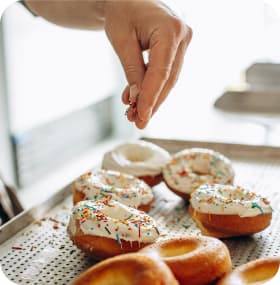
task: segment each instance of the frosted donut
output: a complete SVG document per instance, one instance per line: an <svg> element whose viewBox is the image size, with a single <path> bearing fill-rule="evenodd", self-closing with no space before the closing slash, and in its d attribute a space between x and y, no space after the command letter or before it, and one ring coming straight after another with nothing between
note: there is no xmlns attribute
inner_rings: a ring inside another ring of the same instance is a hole
<svg viewBox="0 0 280 285"><path fill-rule="evenodd" d="M106 285L110 284L131 285L148 285L152 284L157 285L178 285L177 281L168 267L162 262L151 257L135 253L126 254L107 259L93 266L79 276L71 285Z"/></svg>
<svg viewBox="0 0 280 285"><path fill-rule="evenodd" d="M170 156L168 152L156 145L152 143L144 141L136 141L134 142L126 143L118 146L114 149L106 153L105 153L102 164L102 168L115 170L133 175L145 181L149 186L154 186L162 181L162 169L166 162L169 160Z"/></svg>
<svg viewBox="0 0 280 285"><path fill-rule="evenodd" d="M74 204L84 200L89 200L93 199L96 200L105 199L109 197L126 205L141 210L148 212L154 198L151 188L142 181L130 175L122 173L116 171L102 170L96 170L85 173L78 178L73 184L73 200Z"/></svg>
<svg viewBox="0 0 280 285"><path fill-rule="evenodd" d="M157 242L142 249L140 253L146 254L150 256L154 256L159 258L167 264L180 284L196 285L209 284L214 281L215 281L231 270L231 260L229 252L225 244L218 239L207 237L183 237L181 238L174 238Z"/></svg>
<svg viewBox="0 0 280 285"><path fill-rule="evenodd" d="M192 217L201 230L203 234L221 238L253 234L261 231L269 226L272 216L272 209L268 200L260 196L241 187L237 186L213 184L214 185L201 185L196 191L191 194L190 205L189 210Z"/></svg>
<svg viewBox="0 0 280 285"><path fill-rule="evenodd" d="M226 184L232 184L234 177L234 171L228 158L219 153L209 149L193 148L189 149L186 149L175 154L163 169L163 177L165 182L170 189L178 195L187 200L189 200L191 193L201 185L206 183L213 184L211 183Z"/></svg>
<svg viewBox="0 0 280 285"><path fill-rule="evenodd" d="M92 201L89 200L80 202L73 208L68 227L68 234L75 245L89 255L96 259L101 259L114 256L119 254L138 251L141 248L154 242L159 236L159 232L153 219L143 212L126 206L114 200L103 200Z"/></svg>
<svg viewBox="0 0 280 285"><path fill-rule="evenodd" d="M273 284L279 284L279 280L274 280L275 275L279 276L280 264L280 257L272 257L270 258L264 258L256 260L240 266L235 269L235 270L228 274L217 283L217 285L247 285L252 284L250 285ZM274 283L271 282L274 281Z"/></svg>

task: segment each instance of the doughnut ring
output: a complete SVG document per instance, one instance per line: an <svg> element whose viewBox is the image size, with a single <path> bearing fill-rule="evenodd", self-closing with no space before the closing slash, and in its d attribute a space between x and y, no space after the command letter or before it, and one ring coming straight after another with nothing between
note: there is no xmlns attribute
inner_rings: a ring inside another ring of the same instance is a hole
<svg viewBox="0 0 280 285"><path fill-rule="evenodd" d="M71 285L107 285L111 284L130 285L148 285L152 284L157 285L178 285L177 281L168 267L162 262L151 257L135 253L126 254L107 259L93 266L80 275Z"/></svg>
<svg viewBox="0 0 280 285"><path fill-rule="evenodd" d="M127 143L118 146L104 155L102 164L102 168L114 170L133 175L146 182L150 187L154 186L158 184L162 181L162 170L165 164L170 158L169 153L155 144L141 140Z"/></svg>
<svg viewBox="0 0 280 285"><path fill-rule="evenodd" d="M203 234L216 237L222 238L254 234L263 230L269 226L272 216L272 209L268 200L258 195L239 186L223 185L215 184L211 185L202 185L195 191L191 195L189 211L192 217Z"/></svg>
<svg viewBox="0 0 280 285"><path fill-rule="evenodd" d="M234 171L228 158L219 153L209 149L195 148L186 149L175 154L163 169L163 178L168 187L176 194L187 200L189 200L191 193L203 184L211 184L215 183L222 184L232 184L234 177Z"/></svg>
<svg viewBox="0 0 280 285"><path fill-rule="evenodd" d="M74 205L81 201L94 199L97 200L110 198L120 202L128 206L147 212L149 211L154 198L151 188L143 181L134 177L134 176L114 171L100 169L102 170L96 170L90 171L82 175L77 179L76 179L72 185L73 191L73 201Z"/></svg>
<svg viewBox="0 0 280 285"><path fill-rule="evenodd" d="M80 202L73 208L67 231L71 239L76 246L93 258L98 260L114 256L120 254L138 251L139 249L152 243L159 237L159 232L153 219L142 211L126 206L114 200L89 200Z"/></svg>
<svg viewBox="0 0 280 285"><path fill-rule="evenodd" d="M140 253L159 258L167 264L180 284L197 285L208 284L216 280L231 270L231 260L229 252L225 244L217 239L203 236L197 237L190 237L174 238L157 242L140 250Z"/></svg>
<svg viewBox="0 0 280 285"><path fill-rule="evenodd" d="M264 258L255 260L243 265L238 267L230 273L223 277L216 285L255 285L268 284L266 285L273 284L280 284L280 257L271 257L269 258ZM279 277L276 281L276 274Z"/></svg>

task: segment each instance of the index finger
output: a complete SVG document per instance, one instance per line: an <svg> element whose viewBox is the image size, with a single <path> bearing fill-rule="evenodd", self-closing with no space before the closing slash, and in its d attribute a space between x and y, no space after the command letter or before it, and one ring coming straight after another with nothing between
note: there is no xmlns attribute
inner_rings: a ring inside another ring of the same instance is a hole
<svg viewBox="0 0 280 285"><path fill-rule="evenodd" d="M147 69L145 73L140 92L137 105L137 112L140 119L144 121L148 121L152 113L153 108L156 103L159 96L165 84L169 77L175 57L179 44L179 40L174 38L169 41L165 38L164 41L162 40L159 41L151 47L150 51L149 62Z"/></svg>

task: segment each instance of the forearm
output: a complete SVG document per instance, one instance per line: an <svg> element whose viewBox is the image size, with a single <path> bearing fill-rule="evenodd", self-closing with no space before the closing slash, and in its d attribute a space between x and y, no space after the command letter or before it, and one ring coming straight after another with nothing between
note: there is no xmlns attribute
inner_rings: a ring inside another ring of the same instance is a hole
<svg viewBox="0 0 280 285"><path fill-rule="evenodd" d="M81 1L70 0L64 1L66 0L24 0L27 7L35 14L42 17L51 22L65 27L81 29L103 29L105 20L105 6L106 0L79 0Z"/></svg>

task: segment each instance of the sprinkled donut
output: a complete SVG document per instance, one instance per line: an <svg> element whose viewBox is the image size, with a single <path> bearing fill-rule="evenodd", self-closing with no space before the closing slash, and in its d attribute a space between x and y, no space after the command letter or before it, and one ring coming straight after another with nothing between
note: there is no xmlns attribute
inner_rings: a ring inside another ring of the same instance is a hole
<svg viewBox="0 0 280 285"><path fill-rule="evenodd" d="M195 148L186 149L175 154L163 169L163 177L165 182L170 189L178 195L187 200L190 198L190 194L200 186L200 185L209 183L210 184L214 183L223 184L232 184L234 177L234 171L228 158L219 153L209 149Z"/></svg>
<svg viewBox="0 0 280 285"><path fill-rule="evenodd" d="M167 161L171 158L168 152L156 145L152 143L144 141L136 141L123 144L118 146L109 152L105 153L102 164L102 168L115 170L133 175L145 181L149 186L154 186L162 181L162 169Z"/></svg>
<svg viewBox="0 0 280 285"><path fill-rule="evenodd" d="M201 230L203 234L222 238L229 237L254 234L263 230L269 226L272 216L272 209L268 200L256 194L241 187L237 186L213 184L214 185L201 185L196 191L191 194L190 205L189 210L191 215Z"/></svg>
<svg viewBox="0 0 280 285"><path fill-rule="evenodd" d="M153 219L143 212L126 206L121 203L114 200L98 200L96 201L90 200L80 202L73 208L68 227L68 233L74 244L89 255L97 259L102 259L124 253L134 252L147 245L154 242L159 236L159 232Z"/></svg>
<svg viewBox="0 0 280 285"><path fill-rule="evenodd" d="M171 270L180 284L196 285L209 284L214 281L215 281L231 270L231 260L229 252L225 244L219 240L214 238L200 236L190 237L174 238L157 242L142 249L140 253L146 254L150 256L154 256L165 262Z"/></svg>
<svg viewBox="0 0 280 285"><path fill-rule="evenodd" d="M71 285L107 285L111 284L130 285L178 285L177 281L168 267L162 262L154 258L136 253L129 253L107 259L93 266L79 276Z"/></svg>
<svg viewBox="0 0 280 285"><path fill-rule="evenodd" d="M131 175L126 174L115 171L103 170L96 170L85 173L78 178L73 184L73 200L74 204L84 200L95 200L106 199L111 198L124 204L131 207L148 212L154 198L151 188L142 181L136 178Z"/></svg>
<svg viewBox="0 0 280 285"><path fill-rule="evenodd" d="M258 285L265 284L269 285L269 284L273 285L279 284L279 279L275 280L275 276L280 274L280 257L270 257L266 258L261 258L238 267L219 281L216 285Z"/></svg>

